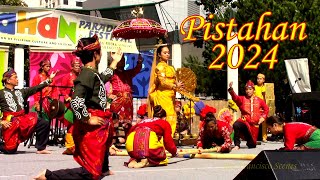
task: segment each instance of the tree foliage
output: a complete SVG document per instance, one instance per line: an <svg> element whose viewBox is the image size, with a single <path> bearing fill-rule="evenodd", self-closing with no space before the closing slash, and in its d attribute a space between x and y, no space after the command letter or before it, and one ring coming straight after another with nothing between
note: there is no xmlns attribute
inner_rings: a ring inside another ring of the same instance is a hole
<svg viewBox="0 0 320 180"><path fill-rule="evenodd" d="M254 0L238 0L233 2L221 0L214 1L208 0L201 0L202 3L207 11L216 15L212 20L208 20L212 23L212 29L211 34L215 33L213 26L219 22L229 23L230 19L234 16L238 25L238 28L249 22L254 22L253 34L256 34L259 18L265 11L272 11L272 16L264 18L264 22L271 22L271 32L279 24L283 22L288 22L288 27L294 22L299 23L306 22L307 24L306 33L309 37L303 41L298 41L299 30L297 31L295 41L288 40L275 42L271 40L266 41L261 38L257 41L243 41L239 42L244 48L246 52L245 59L239 69L239 85L241 90L246 81L250 79L255 81L257 73L264 73L266 76L266 82L270 82L275 83L275 94L278 99L283 95L284 87L283 81L287 78L286 68L285 70L284 60L296 58L308 58L309 62L309 67L312 91L320 91L320 76L319 71L320 65L319 61L320 57L319 51L320 37L319 24L320 26L320 1L316 0L305 1L301 0L262 0L258 1ZM279 44L279 48L277 56L278 62L273 70L269 70L268 64L260 64L258 70L243 70L243 65L254 55L255 51L249 52L247 51L248 47L254 43L260 45L262 49L262 53L254 62L260 62L264 56L274 45ZM217 44L222 44L226 45L225 37L222 41L218 42L209 41L205 42L205 50L203 53L205 60L205 66L212 62L219 54L219 52L212 52L212 48ZM220 72L215 74L217 79L227 79L220 76L226 76L226 74ZM226 81L220 84L225 91ZM286 33L290 36L292 30L288 29ZM226 62L226 56L224 56L220 62ZM219 93L220 96L226 98L225 93ZM212 81L217 81L213 77ZM264 29L261 34L264 35ZM227 32L225 28L223 32ZM211 70L208 74L212 74Z"/></svg>
<svg viewBox="0 0 320 180"><path fill-rule="evenodd" d="M26 7L27 5L24 1L20 0L0 0L0 5L5 5L18 6L22 6Z"/></svg>
<svg viewBox="0 0 320 180"><path fill-rule="evenodd" d="M218 73L227 73L224 71L208 71L208 66L207 64L200 61L198 57L190 55L185 59L183 63L183 67L185 67L189 68L196 74L197 78L197 87L195 92L196 94L200 94L204 96L212 96L215 98L221 98L221 94L225 94L226 96L226 85L224 85L224 82L226 82L226 76L217 76Z"/></svg>

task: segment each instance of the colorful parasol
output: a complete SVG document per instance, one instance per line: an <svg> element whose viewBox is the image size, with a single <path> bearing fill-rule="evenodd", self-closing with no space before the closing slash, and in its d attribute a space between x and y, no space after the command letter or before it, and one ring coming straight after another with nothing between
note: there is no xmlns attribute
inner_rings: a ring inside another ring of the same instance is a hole
<svg viewBox="0 0 320 180"><path fill-rule="evenodd" d="M143 11L141 7L138 7L132 11L132 14L137 18L124 21L114 29L112 33L114 37L118 37L126 39L147 38L156 37L160 37L165 35L167 31L166 29L162 28L160 24L159 23L155 21L150 19L142 18L140 17L143 15Z"/></svg>

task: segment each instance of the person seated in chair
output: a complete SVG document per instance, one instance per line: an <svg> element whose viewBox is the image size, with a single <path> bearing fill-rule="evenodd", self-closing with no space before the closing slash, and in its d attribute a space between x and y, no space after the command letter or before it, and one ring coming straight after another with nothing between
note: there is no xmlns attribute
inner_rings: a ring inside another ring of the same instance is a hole
<svg viewBox="0 0 320 180"><path fill-rule="evenodd" d="M0 120L2 129L2 133L4 144L0 144L0 151L6 154L11 154L16 152L18 147L20 143L26 140L31 137L34 132L36 132L36 142L35 146L38 154L50 154L50 152L46 150L46 146L48 141L50 126L49 122L42 119L37 119L37 113L33 112L26 114L24 110L24 103L25 99L46 87L50 84L55 76L56 72L52 73L49 78L38 85L33 87L21 89L14 89L18 84L18 80L17 73L13 69L9 68L9 70L3 74L2 82L5 88L0 90L0 107L3 114L2 120Z"/></svg>

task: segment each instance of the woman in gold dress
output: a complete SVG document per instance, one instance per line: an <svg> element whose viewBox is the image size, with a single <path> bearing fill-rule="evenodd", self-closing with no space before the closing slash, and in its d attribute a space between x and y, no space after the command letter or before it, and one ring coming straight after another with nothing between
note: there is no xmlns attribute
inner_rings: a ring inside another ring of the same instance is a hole
<svg viewBox="0 0 320 180"><path fill-rule="evenodd" d="M166 119L171 126L172 130L172 136L176 129L176 122L177 116L174 107L175 98L176 90L183 88L183 82L177 82L176 77L175 68L167 64L170 57L170 52L168 46L161 46L157 48L156 54L159 59L159 62L155 68L155 70L151 72L149 94L149 102L151 106L148 106L152 108L157 105L159 105L165 110L167 115ZM147 114L153 114L151 108L151 112Z"/></svg>

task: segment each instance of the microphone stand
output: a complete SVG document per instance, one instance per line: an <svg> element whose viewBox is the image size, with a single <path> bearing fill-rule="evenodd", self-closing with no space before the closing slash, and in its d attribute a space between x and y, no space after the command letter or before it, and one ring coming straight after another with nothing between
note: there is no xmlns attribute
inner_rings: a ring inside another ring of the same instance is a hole
<svg viewBox="0 0 320 180"><path fill-rule="evenodd" d="M293 115L292 113L291 117L291 121L293 122L297 121L297 118L295 117L296 115L295 111L296 111L294 104L292 100L293 91L295 86L297 83L297 82L301 80L301 78L297 78L299 79L296 79L294 85L292 87L291 94L288 96L291 96L291 102Z"/></svg>
<svg viewBox="0 0 320 180"><path fill-rule="evenodd" d="M299 79L296 79L294 85L292 86L292 90L294 90L294 88L297 83L297 82L301 80L301 78L297 78ZM291 92L292 94L292 91Z"/></svg>

